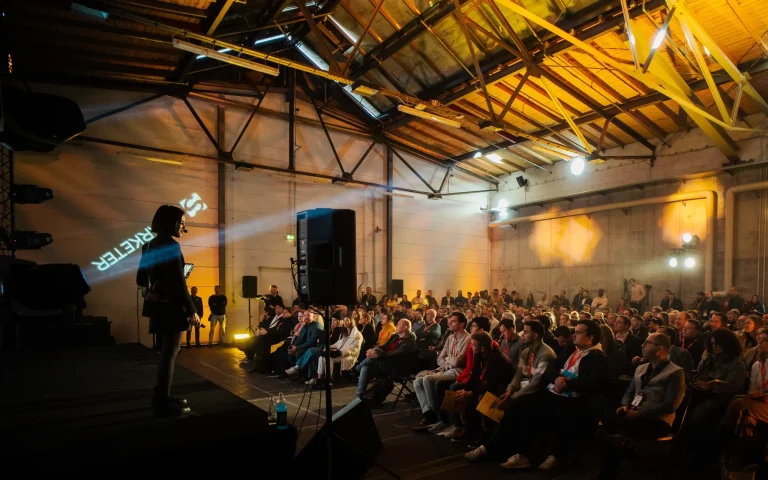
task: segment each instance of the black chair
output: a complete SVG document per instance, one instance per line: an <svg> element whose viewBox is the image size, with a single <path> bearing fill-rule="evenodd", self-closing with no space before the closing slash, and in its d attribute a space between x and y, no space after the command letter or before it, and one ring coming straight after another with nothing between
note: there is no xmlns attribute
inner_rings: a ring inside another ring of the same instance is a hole
<svg viewBox="0 0 768 480"><path fill-rule="evenodd" d="M396 396L392 409L394 411L399 400L403 399L409 395L415 395L415 392L407 385L415 379L415 374L418 367L418 351L403 354L399 360L397 367L389 376L392 381L394 386L390 394L396 392Z"/></svg>

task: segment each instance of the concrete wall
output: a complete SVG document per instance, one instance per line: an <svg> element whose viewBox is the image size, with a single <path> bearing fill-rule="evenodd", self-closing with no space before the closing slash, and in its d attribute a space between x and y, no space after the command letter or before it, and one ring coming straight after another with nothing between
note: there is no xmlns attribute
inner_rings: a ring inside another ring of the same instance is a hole
<svg viewBox="0 0 768 480"><path fill-rule="evenodd" d="M140 305L134 280L140 254L132 250L149 238L145 230L159 204L177 204L194 196L195 215L186 215L190 233L180 240L186 261L196 265L188 284L198 286L205 300L219 282L217 187L217 162L96 144L74 140L50 154L16 153L16 183L35 183L55 190L55 199L44 204L17 206L17 228L52 233L55 242L40 251L20 251L19 257L47 263L75 263L81 265L93 289L86 299L88 306L84 314L106 316L113 322L112 331L119 343L137 341L151 343L146 320L136 314ZM381 189L336 186L302 177L295 181L264 170L242 171L226 166L226 294L229 299L228 328L231 333L243 332L248 323L248 301L242 297L241 276L257 275L261 293L272 283L277 284L286 303L294 299L289 258L295 256L295 244L285 236L295 232L295 213L318 207L349 208L356 210L358 284L373 286L377 292L386 292L386 199ZM404 278L407 289L461 288L449 277L462 274L461 283L474 286L488 283L487 217L478 207L487 205L487 193L447 198L437 202L424 199L395 197L394 249L394 278ZM162 98L89 125L84 135L216 157L216 151L181 100ZM238 160L287 168L287 122L269 115L256 115L239 145L235 155ZM296 170L337 175L341 174L324 133L320 128L299 124L296 139ZM87 119L143 98L146 94L33 85L34 90L61 94L77 100ZM349 172L371 141L344 133L330 132L343 164ZM377 144L356 173L355 179L386 184L385 150ZM225 149L230 148L246 121L248 110L240 108L225 109ZM396 158L394 168L396 186L426 191L426 187ZM446 170L402 154L434 186L438 188ZM458 175L449 180L448 192L489 188L485 183ZM216 135L217 106L191 100L206 125ZM262 106L275 112L288 112L283 95L268 96ZM316 119L310 106L299 102L299 116ZM262 302L252 301L252 314L257 322ZM182 165L151 162L149 158L180 160Z"/></svg>
<svg viewBox="0 0 768 480"><path fill-rule="evenodd" d="M732 175L721 171L725 159L697 129L683 135L671 136L668 147L659 147L659 155L652 169L647 161L609 161L603 164L587 165L585 173L578 177L571 175L568 162L558 162L549 168L551 173L529 168L523 175L529 180L528 188L508 188L493 196L490 204L497 207L502 200L512 206L561 198L582 193L625 187L617 193L589 196L572 201L564 201L495 214L494 218L522 216L666 195L675 193L711 190L717 193L717 217L715 238L706 238L706 205L704 199L620 210L521 224L516 229L508 226L491 229L491 286L520 290L524 293L542 291L550 297L565 289L571 299L580 285L594 293L603 287L614 309L623 290L623 280L634 276L640 282L653 285L651 300L658 305L666 288L676 292L686 305L694 299L696 292L704 289L703 253L707 242L715 242L714 290L731 287L723 284L725 190L730 186L768 179L766 166L740 171ZM766 229L768 225L766 192L737 195L734 282L746 298L755 293L763 296L766 292ZM700 236L702 243L694 252L697 263L694 269L670 268L667 264L670 248L680 248L685 231ZM745 138L742 134L740 141L742 159L759 163L767 160L762 138ZM640 189L631 186L639 182L671 180L667 183ZM642 148L635 145L626 147L624 154L639 154Z"/></svg>

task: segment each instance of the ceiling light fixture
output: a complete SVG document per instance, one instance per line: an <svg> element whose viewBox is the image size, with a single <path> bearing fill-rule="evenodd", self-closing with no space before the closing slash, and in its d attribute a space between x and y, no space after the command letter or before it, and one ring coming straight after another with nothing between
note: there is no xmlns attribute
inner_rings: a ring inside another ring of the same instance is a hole
<svg viewBox="0 0 768 480"><path fill-rule="evenodd" d="M269 75L275 76L279 76L279 69L230 55L227 55L213 49L207 48L177 39L173 39L173 47L178 49L205 56L248 69Z"/></svg>
<svg viewBox="0 0 768 480"><path fill-rule="evenodd" d="M419 110L415 108L410 107L400 104L402 105L398 105L398 110L399 112L408 114L433 121L455 128L461 128L461 122L453 120L443 117L432 114L424 110Z"/></svg>
<svg viewBox="0 0 768 480"><path fill-rule="evenodd" d="M502 164L502 157L496 153L491 153L485 156L485 158L497 164Z"/></svg>

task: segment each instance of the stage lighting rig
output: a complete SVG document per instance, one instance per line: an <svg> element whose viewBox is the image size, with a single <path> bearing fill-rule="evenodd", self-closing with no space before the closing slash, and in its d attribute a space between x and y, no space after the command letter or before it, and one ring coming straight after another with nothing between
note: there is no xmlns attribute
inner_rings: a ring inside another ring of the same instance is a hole
<svg viewBox="0 0 768 480"><path fill-rule="evenodd" d="M48 233L41 233L34 231L17 231L19 230L13 232L12 237L12 246L13 250L27 250L40 249L52 243L53 239L52 235Z"/></svg>
<svg viewBox="0 0 768 480"><path fill-rule="evenodd" d="M53 199L53 191L47 188L43 188L37 185L22 185L14 184L12 187L12 194L14 203L19 204L40 204L46 201Z"/></svg>

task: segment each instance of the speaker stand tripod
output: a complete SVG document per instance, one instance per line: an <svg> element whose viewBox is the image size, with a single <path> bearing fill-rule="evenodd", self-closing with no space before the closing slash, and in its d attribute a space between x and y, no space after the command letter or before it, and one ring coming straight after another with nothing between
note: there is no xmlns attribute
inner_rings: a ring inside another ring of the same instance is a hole
<svg viewBox="0 0 768 480"><path fill-rule="evenodd" d="M362 451L357 447L336 433L333 423L331 373L333 369L331 362L330 351L330 336L332 332L330 330L332 324L331 315L331 305L325 305L325 318L324 318L326 330L321 333L321 348L324 347L324 351L322 354L325 358L324 372L326 401L326 415L325 423L317 434L323 436L327 447L327 466L326 479L333 480L332 459L334 449L339 447L333 442L340 442L345 445L346 449L350 450L357 455L364 458L370 458L370 454ZM379 468L393 478L397 480L401 480L399 476L373 459L371 459L371 464Z"/></svg>
<svg viewBox="0 0 768 480"><path fill-rule="evenodd" d="M248 332L251 336L255 336L255 332L253 328L252 327L251 304L251 298L248 298L248 326L246 332Z"/></svg>

